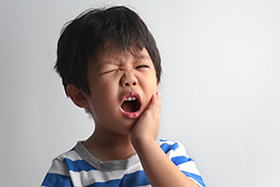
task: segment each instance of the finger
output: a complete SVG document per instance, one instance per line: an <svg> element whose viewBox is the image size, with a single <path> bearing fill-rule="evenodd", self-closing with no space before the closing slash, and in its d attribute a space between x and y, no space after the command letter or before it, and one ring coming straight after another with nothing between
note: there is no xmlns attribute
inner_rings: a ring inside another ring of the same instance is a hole
<svg viewBox="0 0 280 187"><path fill-rule="evenodd" d="M158 92L155 94L156 98L156 104L160 109L161 105L161 94L162 93Z"/></svg>
<svg viewBox="0 0 280 187"><path fill-rule="evenodd" d="M158 111L160 111L161 99L161 95L158 91L157 93L153 94L148 105L145 110L143 114L144 115L151 112L154 114Z"/></svg>
<svg viewBox="0 0 280 187"><path fill-rule="evenodd" d="M146 110L144 115L147 114L149 114L153 116L154 117L158 116L159 114L160 116L161 110L161 96L159 92L158 92L154 94L153 94L150 102Z"/></svg>
<svg viewBox="0 0 280 187"><path fill-rule="evenodd" d="M161 105L161 92L158 91L156 94L158 99L159 105Z"/></svg>
<svg viewBox="0 0 280 187"><path fill-rule="evenodd" d="M156 92L158 93L153 94L151 100L147 109L150 109L148 108L152 109L157 110L155 109L160 108L161 102L161 96L160 92Z"/></svg>

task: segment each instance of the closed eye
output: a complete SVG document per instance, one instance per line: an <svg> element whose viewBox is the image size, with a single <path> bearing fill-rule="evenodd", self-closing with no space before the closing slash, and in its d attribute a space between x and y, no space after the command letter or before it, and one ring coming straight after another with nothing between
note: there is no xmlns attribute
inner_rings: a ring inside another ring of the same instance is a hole
<svg viewBox="0 0 280 187"><path fill-rule="evenodd" d="M140 65L136 67L136 69L141 68L149 68L149 66L145 65Z"/></svg>
<svg viewBox="0 0 280 187"><path fill-rule="evenodd" d="M119 70L117 69L113 70L110 70L99 74L99 76L110 73L117 72Z"/></svg>

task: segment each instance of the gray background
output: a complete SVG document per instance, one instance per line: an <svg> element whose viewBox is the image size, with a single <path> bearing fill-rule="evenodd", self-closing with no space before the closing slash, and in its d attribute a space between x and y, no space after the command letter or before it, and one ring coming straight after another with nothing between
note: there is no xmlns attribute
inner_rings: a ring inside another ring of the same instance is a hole
<svg viewBox="0 0 280 187"><path fill-rule="evenodd" d="M162 94L162 115L160 137L181 141L186 146L188 154L194 158L208 186L215 187L278 186L280 182L279 174L280 158L279 144L280 140L280 62L280 0L206 0L164 1L160 0L86 1L63 0L33 1L0 0L0 48L1 54L0 83L1 87L0 108L1 122L0 139L1 152L0 167L0 186L39 186L50 165L53 158L74 146L77 140L87 139L95 127L84 111L74 106L70 100L66 98L59 77L52 69L56 58L56 44L60 30L64 23L73 18L89 7L105 5L128 5L139 13L146 22L157 41L163 61L163 75L160 90Z"/></svg>

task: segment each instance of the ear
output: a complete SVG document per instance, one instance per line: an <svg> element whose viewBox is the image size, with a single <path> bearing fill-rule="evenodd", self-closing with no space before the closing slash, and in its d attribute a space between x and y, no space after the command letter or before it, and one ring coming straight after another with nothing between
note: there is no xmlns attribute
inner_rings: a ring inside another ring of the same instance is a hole
<svg viewBox="0 0 280 187"><path fill-rule="evenodd" d="M66 91L68 95L75 104L76 105L81 108L84 108L89 107L89 104L87 99L84 93L79 89L72 84L69 84L68 86L67 84Z"/></svg>

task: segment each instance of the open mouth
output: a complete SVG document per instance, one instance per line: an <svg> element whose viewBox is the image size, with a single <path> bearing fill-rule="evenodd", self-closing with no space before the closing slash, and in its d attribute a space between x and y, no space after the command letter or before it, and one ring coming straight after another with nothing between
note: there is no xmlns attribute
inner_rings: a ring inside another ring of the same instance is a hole
<svg viewBox="0 0 280 187"><path fill-rule="evenodd" d="M140 115L141 104L141 100L139 94L133 91L129 93L124 96L122 102L120 106L122 113L126 116L133 119L139 117Z"/></svg>
<svg viewBox="0 0 280 187"><path fill-rule="evenodd" d="M123 102L121 106L121 107L125 112L129 112L132 113L138 111L140 108L140 104L138 100L135 96L130 96L126 98Z"/></svg>

